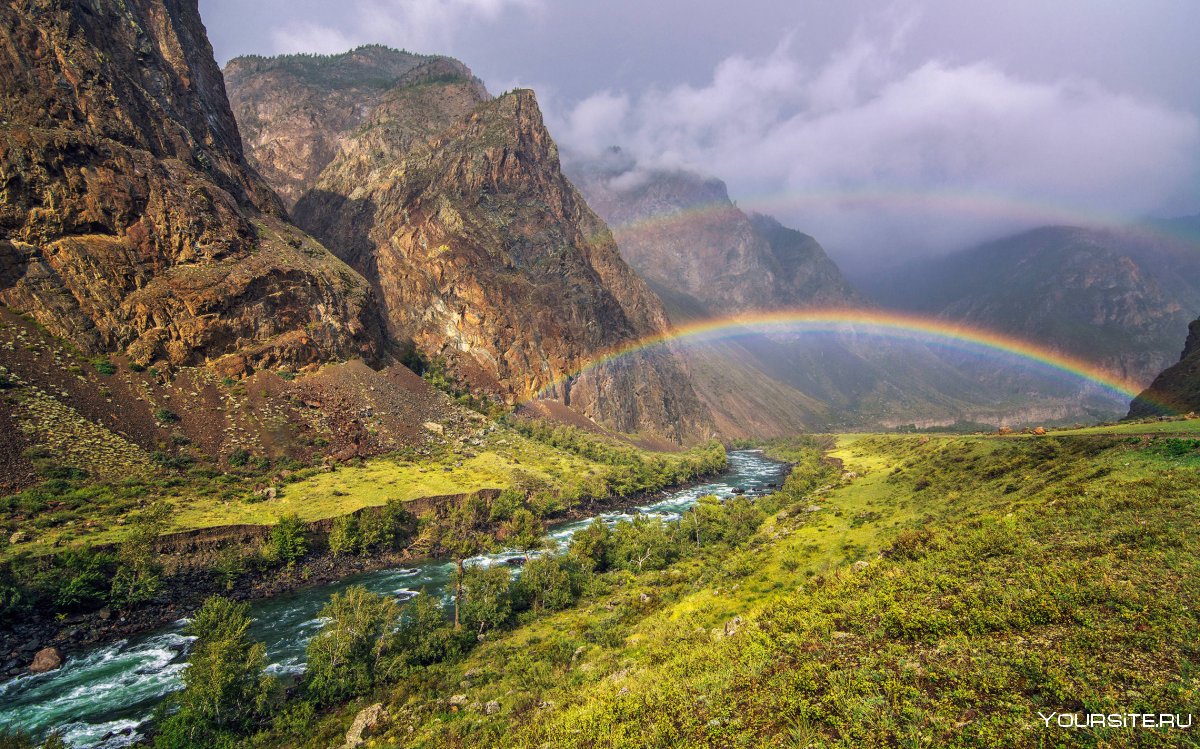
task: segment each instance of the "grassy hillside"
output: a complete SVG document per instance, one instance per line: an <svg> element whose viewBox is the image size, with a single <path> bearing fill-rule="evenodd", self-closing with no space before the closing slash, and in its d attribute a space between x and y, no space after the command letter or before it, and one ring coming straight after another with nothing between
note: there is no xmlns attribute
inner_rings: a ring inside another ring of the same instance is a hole
<svg viewBox="0 0 1200 749"><path fill-rule="evenodd" d="M490 637L460 660L410 669L390 686L309 723L312 708L294 706L251 746L335 746L360 707L381 700L389 715L367 744L376 747L702 746L887 747L1197 746L1194 731L1125 728L1079 729L1047 727L1037 713L1200 713L1197 668L1200 663L1200 445L1189 436L1106 434L1021 437L848 435L837 438L829 453L843 470L824 468L809 443L778 443L771 450L798 463L785 490L758 505L769 513L748 541L708 544L657 571L617 570L593 574L577 604L560 612L523 613L516 628Z"/></svg>
<svg viewBox="0 0 1200 749"><path fill-rule="evenodd" d="M650 453L609 439L585 435L565 427L556 431L572 439L554 441L549 435L487 423L466 439L429 442L423 447L373 459L356 460L338 466L308 465L292 460L269 460L246 453L227 471L185 463L149 464L142 473L118 480L99 480L76 468L62 465L51 452L29 452L42 479L35 487L0 499L0 559L19 551L37 553L64 546L115 542L127 535L126 518L155 503L166 502L171 508L167 530L174 531L234 524L273 524L281 517L295 515L306 521L339 516L392 500L403 502L423 497L473 492L484 488L517 489L538 497L543 511L552 512L584 497L600 498L658 489L723 465L723 449L713 444L678 453Z"/></svg>

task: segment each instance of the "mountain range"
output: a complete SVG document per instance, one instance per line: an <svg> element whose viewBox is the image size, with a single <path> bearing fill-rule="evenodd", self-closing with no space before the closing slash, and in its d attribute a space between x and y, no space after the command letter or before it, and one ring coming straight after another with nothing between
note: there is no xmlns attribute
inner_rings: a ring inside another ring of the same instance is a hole
<svg viewBox="0 0 1200 749"><path fill-rule="evenodd" d="M476 418L412 372L485 402L511 406L535 403L541 411L666 446L710 437L770 436L805 428L1073 419L1114 409L1059 383L991 367L918 344L847 333L815 337L747 329L702 345L639 346L691 323L786 309L904 309L1006 331L1091 360L1144 384L1174 359L1182 330L1200 304L1200 277L1187 220L1127 231L1049 227L910 268L854 287L813 237L737 208L720 179L677 170L644 170L620 150L563 164L532 91L518 89L494 98L465 65L451 58L367 46L339 55L236 58L218 69L194 2L4 6L2 149L0 272L6 387L26 388L37 397L5 399L0 421L14 437L3 458L12 477L29 473L23 458L40 414L65 413L83 432L126 442L138 451L224 455L242 445L281 455L367 455L421 440L428 422L469 426Z"/></svg>

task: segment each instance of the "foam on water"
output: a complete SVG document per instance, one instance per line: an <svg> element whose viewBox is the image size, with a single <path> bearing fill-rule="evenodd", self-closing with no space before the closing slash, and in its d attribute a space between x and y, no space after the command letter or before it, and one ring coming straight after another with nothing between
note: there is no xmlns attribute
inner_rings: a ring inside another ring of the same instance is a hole
<svg viewBox="0 0 1200 749"><path fill-rule="evenodd" d="M118 749L134 744L141 736L140 730L164 696L180 688L190 638L181 633L189 619L181 619L162 631L109 644L68 658L60 669L41 675L25 675L0 685L0 729L22 730L42 736L56 728L71 747ZM324 621L318 614L332 594L354 584L407 601L423 590L439 596L445 605L452 604L454 563L433 559L416 567L390 569L359 575L336 583L252 603L252 637L267 643L270 673L293 677L304 672L306 646ZM711 494L728 499L739 489L752 496L781 480L783 466L754 451L736 451L729 454L730 470L713 482L666 494L632 510L602 513L599 517L609 525L642 513L675 520L701 496ZM576 532L590 525L593 517L553 527L546 536L563 549ZM524 558L524 554L513 549L469 559L468 564L490 566Z"/></svg>

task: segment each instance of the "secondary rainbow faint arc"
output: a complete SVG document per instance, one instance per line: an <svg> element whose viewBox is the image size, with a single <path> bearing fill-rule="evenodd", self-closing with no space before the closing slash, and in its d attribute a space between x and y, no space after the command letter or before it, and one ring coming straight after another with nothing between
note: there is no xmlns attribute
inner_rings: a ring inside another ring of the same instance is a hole
<svg viewBox="0 0 1200 749"><path fill-rule="evenodd" d="M1194 242L1193 238L1181 237L1168 229L1130 221L1128 217L1044 201L1024 200L996 193L942 190L864 189L791 191L740 198L738 203L722 200L701 203L623 221L610 222L609 228L616 232L635 234L667 228L707 217L738 211L744 206L750 211L773 213L816 206L839 208L873 205L900 207L910 210L926 208L957 214L1021 220L1030 225L1076 226L1108 229L1171 240Z"/></svg>
<svg viewBox="0 0 1200 749"><path fill-rule="evenodd" d="M561 376L539 390L526 402L545 398L547 393L590 370L621 358L672 342L721 337L761 329L777 328L784 332L798 331L849 332L853 325L909 335L916 340L935 343L955 343L1017 357L1101 386L1131 400L1140 393L1139 387L1076 357L1060 353L1018 338L997 332L909 314L849 308L828 308L778 311L737 315L687 324L625 344L598 356L571 373Z"/></svg>

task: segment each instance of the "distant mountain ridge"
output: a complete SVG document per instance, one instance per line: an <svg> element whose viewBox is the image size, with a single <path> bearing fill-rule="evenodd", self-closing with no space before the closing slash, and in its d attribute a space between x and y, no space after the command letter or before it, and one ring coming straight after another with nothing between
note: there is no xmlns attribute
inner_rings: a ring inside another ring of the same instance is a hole
<svg viewBox="0 0 1200 749"><path fill-rule="evenodd" d="M767 216L746 214L731 201L721 180L680 170L643 169L617 148L595 158L574 160L567 171L612 228L619 250L665 301L676 324L769 312L838 308L869 308L873 305L849 283L816 240ZM950 423L966 415L999 420L1011 406L1009 395L997 395L918 344L897 344L869 336L772 333L745 329L722 341L689 344L681 349L699 392L726 434L783 434L800 426L812 430L901 424L931 418Z"/></svg>
<svg viewBox="0 0 1200 749"><path fill-rule="evenodd" d="M1042 227L945 257L917 262L867 283L870 292L885 305L1005 332L1093 362L1121 378L1145 384L1176 358L1179 337L1200 308L1200 246L1152 231L1063 227Z"/></svg>
<svg viewBox="0 0 1200 749"><path fill-rule="evenodd" d="M771 217L743 213L730 199L723 181L684 171L636 171L634 163L615 148L599 160L578 160L570 165L567 172L586 194L589 203L609 224L623 256L651 285L689 295L716 314L798 307L845 306L863 301L814 238L784 227Z"/></svg>

